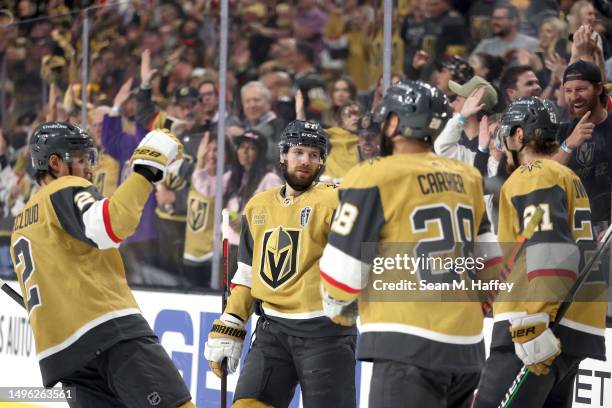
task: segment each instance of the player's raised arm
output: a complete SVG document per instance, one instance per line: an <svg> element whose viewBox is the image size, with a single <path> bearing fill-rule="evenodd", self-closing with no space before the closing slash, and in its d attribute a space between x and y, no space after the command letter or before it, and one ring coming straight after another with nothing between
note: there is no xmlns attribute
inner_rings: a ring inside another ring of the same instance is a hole
<svg viewBox="0 0 612 408"><path fill-rule="evenodd" d="M130 161L133 173L115 192L108 202L108 219L110 227L121 241L134 232L139 222L142 211L152 189L151 183L157 184L163 180L172 163L178 164L182 158L183 145L171 132L166 129L150 131L141 141L135 150ZM99 218L99 213L93 219Z"/></svg>
<svg viewBox="0 0 612 408"><path fill-rule="evenodd" d="M134 172L115 192L110 198L102 197L89 181L97 160L97 152L89 135L79 127L65 123L55 122L41 125L33 135L30 143L33 165L36 171L36 177L39 184L46 185L64 175L80 177L72 183L63 182L50 195L51 202L59 220L68 233L79 240L101 249L114 248L118 247L121 241L134 232L139 222L142 210L152 190L152 184L161 181L169 164L182 154L182 144L168 131L152 131L144 138L134 152L131 161Z"/></svg>
<svg viewBox="0 0 612 408"><path fill-rule="evenodd" d="M134 406L154 389L157 401L165 401L163 407L194 407L189 391L181 375L144 317L128 285L122 259L116 246L136 229L144 206L152 191L152 184L162 179L170 163L181 155L182 146L170 132L151 131L134 151L131 162L133 172L110 198L101 196L91 183L97 156L92 139L83 129L68 123L52 122L39 125L28 143L36 180L40 187L17 216L11 240L11 256L27 308L43 383L48 388L60 382L66 387L74 387L79 407L91 406L94 401L104 401L105 406ZM122 384L119 388L108 384Z"/></svg>

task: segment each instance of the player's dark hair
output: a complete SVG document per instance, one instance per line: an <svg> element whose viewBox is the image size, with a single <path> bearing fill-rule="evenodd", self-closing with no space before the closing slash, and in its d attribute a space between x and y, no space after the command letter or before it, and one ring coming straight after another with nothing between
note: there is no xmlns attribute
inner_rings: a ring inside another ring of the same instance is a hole
<svg viewBox="0 0 612 408"><path fill-rule="evenodd" d="M34 175L34 178L36 182L39 186L42 185L43 180L45 179L48 174L48 172L43 170L37 170Z"/></svg>
<svg viewBox="0 0 612 408"><path fill-rule="evenodd" d="M55 177L49 168L49 170L43 170L37 169L39 170L35 170L33 177L36 182L41 187L44 180L47 176ZM61 157L55 154L53 154L49 156L49 157L54 155L60 157L61 160Z"/></svg>
<svg viewBox="0 0 612 408"><path fill-rule="evenodd" d="M532 135L526 145L531 151L537 154L545 155L549 156L555 154L559 148L559 143L549 137L544 135L544 131L541 129L535 129Z"/></svg>

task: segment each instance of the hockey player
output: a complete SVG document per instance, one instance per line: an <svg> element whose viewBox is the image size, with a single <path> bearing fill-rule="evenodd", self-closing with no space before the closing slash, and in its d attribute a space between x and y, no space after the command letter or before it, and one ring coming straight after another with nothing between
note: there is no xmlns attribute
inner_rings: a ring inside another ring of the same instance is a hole
<svg viewBox="0 0 612 408"><path fill-rule="evenodd" d="M340 201L321 262L324 310L327 316L340 323L350 322L352 302L358 297L361 335L357 359L374 362L368 406L375 408L418 407L468 407L485 359L482 331L483 315L478 301L470 301L467 291L459 291L441 303L442 292L416 294L416 288L399 295L389 292L377 294L381 280L390 274L400 281L411 280L408 284L462 282L466 276L457 271L421 264L421 268L396 271L374 272L375 259L368 259L366 243L375 243L378 252L393 258L406 246L411 257L424 259L448 252L454 261L459 261L458 249L471 247L475 240L494 241L484 210L482 178L476 169L464 163L435 155L432 151L434 141L451 115L449 102L439 89L421 82L403 81L389 88L383 100L382 116L381 151L383 158L361 163L346 174L340 189ZM492 257L489 263L499 260Z"/></svg>
<svg viewBox="0 0 612 408"><path fill-rule="evenodd" d="M561 302L577 277L581 256L576 241L592 242L591 214L587 194L580 180L572 170L550 159L556 152L559 146L555 139L558 126L556 112L550 102L532 96L514 101L502 115L499 134L503 141L508 162L510 176L501 188L499 210L499 240L501 244L517 242L519 234L539 206L543 212L541 221L509 276L508 281L515 284L515 291L500 293L494 304L494 324L491 351L480 381L474 406L497 408L524 364L532 374L528 375L512 402L513 407L529 408L544 407L570 407L573 399L573 384L580 361L587 357L605 360L604 338L606 302L588 301L606 292L601 283L590 277L583 287L583 297L572 305L554 332L548 326L554 320Z"/></svg>
<svg viewBox="0 0 612 408"><path fill-rule="evenodd" d="M162 179L169 164L182 155L182 145L171 133L163 131L150 132L135 150L131 162L134 171L109 199L102 197L90 182L97 155L92 139L85 131L69 123L51 122L38 125L31 138L29 146L36 179L41 188L16 217L11 242L11 254L32 327L44 386L51 387L59 382L76 390L74 398L68 401L71 408L122 406L136 407L194 407L190 394L179 373L141 313L127 284L123 265L118 249L119 243L135 230L145 203L153 190L153 183Z"/></svg>
<svg viewBox="0 0 612 408"><path fill-rule="evenodd" d="M209 335L204 354L214 373L221 377L221 363L226 359L229 373L236 372L246 334L245 325L256 306L259 316L255 333L255 338L239 377L234 396L233 407L287 407L292 399L296 385L300 384L305 408L331 407L340 408L355 407L355 327L344 327L333 324L323 313L320 294L319 261L326 242L332 215L337 205L337 192L334 187L315 183L324 168L328 146L327 135L318 123L297 120L288 124L282 133L279 145L281 156L280 163L285 181L285 185L256 194L244 207L238 257L238 269L232 280L232 290L226 307L219 319L215 321Z"/></svg>

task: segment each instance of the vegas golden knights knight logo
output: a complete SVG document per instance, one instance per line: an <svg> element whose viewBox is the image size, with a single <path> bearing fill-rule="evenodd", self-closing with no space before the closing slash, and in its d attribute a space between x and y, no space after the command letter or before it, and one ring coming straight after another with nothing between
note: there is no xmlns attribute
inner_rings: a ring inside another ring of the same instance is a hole
<svg viewBox="0 0 612 408"><path fill-rule="evenodd" d="M289 229L281 227L272 230L269 230L264 233L260 268L260 275L263 282L273 289L277 289L293 278L297 273L299 250L300 229Z"/></svg>
<svg viewBox="0 0 612 408"><path fill-rule="evenodd" d="M189 227L193 232L197 232L202 230L206 227L207 223L208 213L208 203L201 200L196 197L190 197L187 212L187 222Z"/></svg>
<svg viewBox="0 0 612 408"><path fill-rule="evenodd" d="M177 168L176 171L168 171L163 181L163 185L167 188L171 190L176 190L174 191L180 190L186 187L188 181L177 171L181 168ZM183 157L183 161L187 163L193 162L193 158L189 155L185 154Z"/></svg>

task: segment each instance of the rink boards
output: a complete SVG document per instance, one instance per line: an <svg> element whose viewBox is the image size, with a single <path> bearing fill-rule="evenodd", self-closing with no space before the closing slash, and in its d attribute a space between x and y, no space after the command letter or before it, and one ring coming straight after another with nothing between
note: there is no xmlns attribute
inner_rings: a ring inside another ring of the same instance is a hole
<svg viewBox="0 0 612 408"><path fill-rule="evenodd" d="M219 315L221 308L220 296L210 295L191 295L148 291L133 291L145 317L154 329L169 354L181 372L192 393L198 407L220 407L220 381L209 369L207 362L203 356L204 345L213 320ZM24 310L17 305L7 296L2 293L0 297L0 386L41 386L40 375L34 349L34 344ZM606 336L608 362L585 360L581 365L574 389L574 407L612 407L612 329L607 329ZM357 365L356 382L360 408L366 408L371 368L371 364L361 364ZM235 374L228 377L228 389L233 391L238 376ZM42 403L38 406L51 407L67 407L62 403ZM491 321L487 319L484 339L489 340ZM6 404L0 403L0 408L21 406L14 403ZM298 394L290 408L300 407ZM246 354L246 347L243 354L243 361Z"/></svg>

